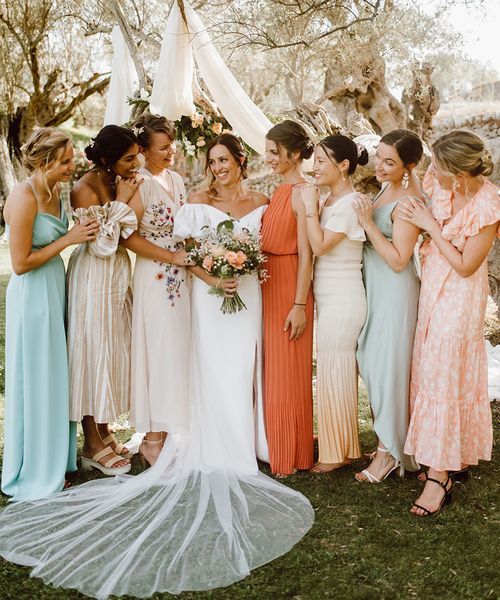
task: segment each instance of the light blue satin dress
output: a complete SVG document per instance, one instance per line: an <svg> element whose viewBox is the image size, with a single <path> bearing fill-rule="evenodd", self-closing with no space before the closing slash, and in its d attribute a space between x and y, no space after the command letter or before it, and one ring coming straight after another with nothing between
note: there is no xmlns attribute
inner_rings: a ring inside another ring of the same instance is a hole
<svg viewBox="0 0 500 600"><path fill-rule="evenodd" d="M363 277L367 298L367 318L358 340L357 359L361 376L367 388L372 411L374 432L387 450L410 471L419 468L410 457L404 455L403 450L409 423L409 391L411 360L416 324L420 283L412 258L404 270L398 273L391 269L369 242L365 242L363 253ZM393 225L391 215L398 201L374 209L373 221L387 239L391 240Z"/></svg>
<svg viewBox="0 0 500 600"><path fill-rule="evenodd" d="M6 300L6 400L4 430L4 448L1 490L15 501L42 498L63 490L66 471L76 471L76 423L69 423L68 375L65 321L65 269L61 257L57 256L40 267L22 275L12 274L7 290ZM45 213L38 213L34 220L32 244L34 250L44 247L67 233L68 220L61 206L61 218Z"/></svg>

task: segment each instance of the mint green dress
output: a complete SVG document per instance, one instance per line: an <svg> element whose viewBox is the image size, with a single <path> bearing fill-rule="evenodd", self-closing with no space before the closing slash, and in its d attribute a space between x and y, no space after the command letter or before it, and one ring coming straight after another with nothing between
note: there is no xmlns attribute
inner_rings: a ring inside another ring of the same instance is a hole
<svg viewBox="0 0 500 600"><path fill-rule="evenodd" d="M372 411L374 432L387 450L409 471L418 468L411 458L404 455L403 450L409 423L409 389L411 360L417 317L417 312L420 284L412 258L404 270L398 273L391 269L375 250L370 242L365 242L363 253L363 277L367 298L367 317L358 341L357 359L361 376L367 388ZM387 239L392 240L392 224L391 215L398 201L374 209L373 221Z"/></svg>
<svg viewBox="0 0 500 600"><path fill-rule="evenodd" d="M4 448L2 472L2 491L16 501L42 498L62 490L65 482L65 471L76 471L76 423L69 423L68 374L65 323L65 269L61 257L57 256L40 267L22 275L12 274L6 293L6 400L4 430ZM45 213L37 213L33 227L32 249L40 249L67 233L68 220L61 206L61 218Z"/></svg>

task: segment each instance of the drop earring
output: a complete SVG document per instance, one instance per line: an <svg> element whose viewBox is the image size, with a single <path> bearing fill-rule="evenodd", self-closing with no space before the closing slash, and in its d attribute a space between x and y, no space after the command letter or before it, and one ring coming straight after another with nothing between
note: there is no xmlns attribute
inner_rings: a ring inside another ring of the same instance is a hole
<svg viewBox="0 0 500 600"><path fill-rule="evenodd" d="M406 189L409 187L410 180L408 171L405 171L401 183L403 188Z"/></svg>
<svg viewBox="0 0 500 600"><path fill-rule="evenodd" d="M345 181L346 181L345 173L342 171L342 180Z"/></svg>

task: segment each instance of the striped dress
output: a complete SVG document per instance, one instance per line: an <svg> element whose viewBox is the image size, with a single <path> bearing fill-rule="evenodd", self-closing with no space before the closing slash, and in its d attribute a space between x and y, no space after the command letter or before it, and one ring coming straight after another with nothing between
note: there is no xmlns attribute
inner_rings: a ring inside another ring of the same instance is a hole
<svg viewBox="0 0 500 600"><path fill-rule="evenodd" d="M264 330L264 408L267 438L272 472L284 475L292 473L296 469L310 469L313 464L312 355L313 329L313 304L312 289L308 293L306 311L306 329L299 340L289 340L290 330L284 332L284 326L288 313L294 305L298 264L297 225L291 202L293 186L288 184L282 184L277 188L263 217L262 232L262 247L267 256L266 268L269 278L262 287Z"/></svg>
<svg viewBox="0 0 500 600"><path fill-rule="evenodd" d="M100 232L95 240L78 246L70 257L67 276L68 296L68 344L69 364L70 420L77 421L88 415L93 416L97 423L111 422L129 409L132 293L130 288L131 270L130 260L126 250L118 245L120 237L128 238L137 227L137 220L133 209L121 202L113 201L101 206L95 205L88 208L79 208L74 211L75 218L81 220L91 217L97 219L100 224Z"/></svg>

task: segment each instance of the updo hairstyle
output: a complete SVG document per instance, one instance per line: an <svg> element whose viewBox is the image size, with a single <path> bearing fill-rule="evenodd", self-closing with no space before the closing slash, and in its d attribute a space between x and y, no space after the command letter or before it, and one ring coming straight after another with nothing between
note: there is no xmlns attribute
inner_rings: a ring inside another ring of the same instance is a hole
<svg viewBox="0 0 500 600"><path fill-rule="evenodd" d="M296 122L291 120L286 120L272 127L266 135L267 139L276 143L277 147L286 149L288 157L291 158L292 153L299 152L299 159L302 160L310 158L314 150L314 145L303 126Z"/></svg>
<svg viewBox="0 0 500 600"><path fill-rule="evenodd" d="M154 115L150 113L146 112L136 119L132 126L132 130L136 136L139 145L143 148L147 149L151 146L154 133L163 133L167 135L173 143L176 137L176 130L173 123L165 117L158 115Z"/></svg>
<svg viewBox="0 0 500 600"><path fill-rule="evenodd" d="M210 151L217 145L222 145L227 148L227 149L240 167L241 171L241 179L247 179L247 170L248 156L239 138L230 133L223 133L210 141L206 149L206 156L205 173L206 177L209 181L209 192L214 195L217 195L217 190L214 186L215 179L210 169L209 161L210 159ZM243 157L244 161L240 161Z"/></svg>
<svg viewBox="0 0 500 600"><path fill-rule="evenodd" d="M22 155L22 163L29 175L38 169L44 173L52 166L60 162L68 144L71 144L71 140L68 135L53 127L44 127L33 132L21 149Z"/></svg>
<svg viewBox="0 0 500 600"><path fill-rule="evenodd" d="M437 164L446 172L454 176L460 173L466 173L473 177L481 175L490 176L494 169L494 164L491 154L479 136L467 130L453 130L448 133L438 138L432 145L432 150Z"/></svg>
<svg viewBox="0 0 500 600"><path fill-rule="evenodd" d="M129 129L115 125L107 125L100 130L96 137L92 139L88 146L84 150L86 156L95 166L108 172L112 170L112 167L133 145L138 143L137 136Z"/></svg>
<svg viewBox="0 0 500 600"><path fill-rule="evenodd" d="M395 148L404 166L407 167L412 164L415 165L419 163L423 155L423 145L421 139L413 131L406 129L396 129L384 135L379 141Z"/></svg>
<svg viewBox="0 0 500 600"><path fill-rule="evenodd" d="M351 175L355 172L357 165L367 165L369 158L368 152L365 147L357 145L353 140L346 136L342 135L330 135L319 142L318 146L322 148L328 157L333 161L340 163L345 160L349 161L348 175Z"/></svg>

